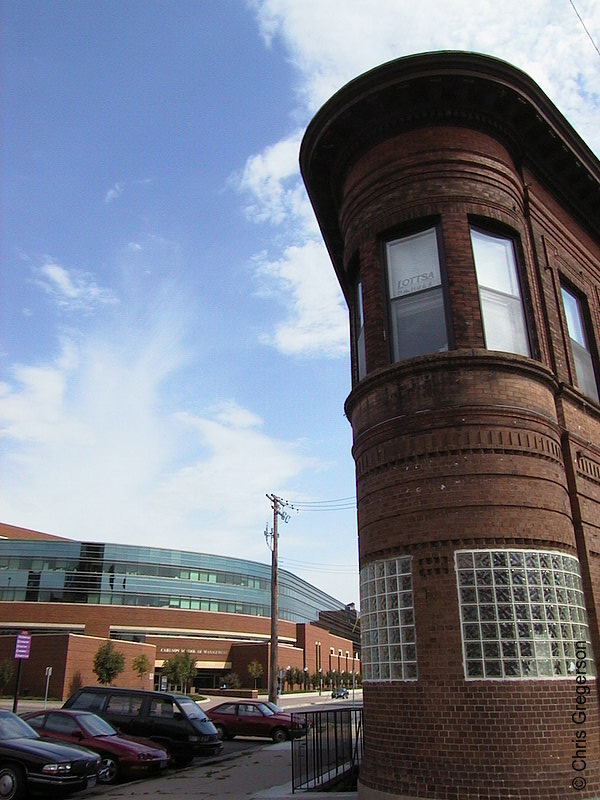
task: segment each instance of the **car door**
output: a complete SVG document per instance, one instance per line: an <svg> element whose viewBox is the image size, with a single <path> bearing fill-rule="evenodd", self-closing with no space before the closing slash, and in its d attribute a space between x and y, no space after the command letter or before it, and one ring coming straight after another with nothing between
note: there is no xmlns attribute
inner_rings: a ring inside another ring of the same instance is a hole
<svg viewBox="0 0 600 800"><path fill-rule="evenodd" d="M140 715L144 699L143 694L137 694L115 693L110 696L102 716L121 732L131 735L145 735L140 732L141 726L141 722Z"/></svg>
<svg viewBox="0 0 600 800"><path fill-rule="evenodd" d="M239 703L238 708L237 723L238 733L244 735L265 736L269 736L268 724L267 720L257 705L246 703Z"/></svg>

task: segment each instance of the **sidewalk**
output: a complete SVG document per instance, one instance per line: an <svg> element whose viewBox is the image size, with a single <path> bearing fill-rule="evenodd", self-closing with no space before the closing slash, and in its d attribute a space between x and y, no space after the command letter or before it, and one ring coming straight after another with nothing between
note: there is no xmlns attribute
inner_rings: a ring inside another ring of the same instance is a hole
<svg viewBox="0 0 600 800"><path fill-rule="evenodd" d="M304 796L324 800L356 800L357 792L332 793L298 792L293 795L291 785L291 746L289 741L279 744L265 744L258 748L205 760L190 767L173 772L159 778L121 784L114 787L96 787L80 794L81 798L101 798L105 800L117 800L154 797L180 799L215 800L297 800Z"/></svg>

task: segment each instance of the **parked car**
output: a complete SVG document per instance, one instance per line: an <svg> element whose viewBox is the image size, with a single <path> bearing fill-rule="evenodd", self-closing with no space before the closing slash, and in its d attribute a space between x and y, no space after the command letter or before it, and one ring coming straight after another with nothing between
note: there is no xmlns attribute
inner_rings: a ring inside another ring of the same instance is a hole
<svg viewBox="0 0 600 800"><path fill-rule="evenodd" d="M63 708L91 711L109 722L119 731L131 736L149 739L157 743L167 751L177 765L189 764L196 755L214 755L222 749L223 745L213 724L200 707L187 696L152 691L121 689L108 686L102 687L81 687L64 703Z"/></svg>
<svg viewBox="0 0 600 800"><path fill-rule="evenodd" d="M20 800L30 793L57 794L67 794L73 791L89 788L96 784L100 761L99 755L76 745L67 745L42 739L34 729L18 716L7 710L0 710L0 798L7 800Z"/></svg>
<svg viewBox="0 0 600 800"><path fill-rule="evenodd" d="M158 746L155 742L119 735L112 725L94 713L74 710L54 709L46 711L23 713L22 718L42 736L68 743L80 745L99 754L101 758L98 779L99 783L113 783L121 779L132 779L142 777L159 772L167 766L168 758L166 750Z"/></svg>
<svg viewBox="0 0 600 800"><path fill-rule="evenodd" d="M306 727L296 721L292 722L292 715L281 710L275 711L262 701L246 700L225 702L207 710L207 714L214 724L221 737L227 739L239 735L269 737L276 743L284 741L289 738L303 736L306 731Z"/></svg>
<svg viewBox="0 0 600 800"><path fill-rule="evenodd" d="M347 689L343 687L338 687L333 689L331 695L332 699L346 699L349 697L349 693Z"/></svg>

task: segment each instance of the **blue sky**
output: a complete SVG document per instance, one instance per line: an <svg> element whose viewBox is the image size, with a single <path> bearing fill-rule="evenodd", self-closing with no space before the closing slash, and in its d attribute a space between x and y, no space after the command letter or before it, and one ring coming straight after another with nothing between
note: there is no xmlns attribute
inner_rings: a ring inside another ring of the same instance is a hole
<svg viewBox="0 0 600 800"><path fill-rule="evenodd" d="M596 154L600 153L600 5L594 0L493 0L368 0L176 0L35 0L1 0L2 200L0 330L1 521L64 536L223 553L269 562L263 531L272 514L266 493L275 493L298 507L280 530L281 564L344 601L358 601L356 516L350 430L342 405L350 389L347 314L298 174L298 147L303 130L319 106L348 79L391 58L438 48L473 50L501 57L531 74Z"/></svg>

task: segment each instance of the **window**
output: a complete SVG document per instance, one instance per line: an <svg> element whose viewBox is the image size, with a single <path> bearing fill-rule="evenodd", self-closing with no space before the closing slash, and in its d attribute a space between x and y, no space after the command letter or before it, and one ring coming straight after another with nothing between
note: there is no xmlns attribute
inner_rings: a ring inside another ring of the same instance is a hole
<svg viewBox="0 0 600 800"><path fill-rule="evenodd" d="M582 304L579 298L563 285L561 289L562 299L575 369L575 381L577 386L582 392L598 402L599 400L597 382L584 319Z"/></svg>
<svg viewBox="0 0 600 800"><path fill-rule="evenodd" d="M73 735L78 732L80 732L79 726L77 725L76 721L68 716L60 714L49 714L46 721L45 730L64 735Z"/></svg>
<svg viewBox="0 0 600 800"><path fill-rule="evenodd" d="M362 568L360 574L361 618L361 647L363 678L368 681L401 680L417 680L417 660L412 577L412 558L407 556L373 562Z"/></svg>
<svg viewBox="0 0 600 800"><path fill-rule="evenodd" d="M358 380L362 379L366 373L366 365L365 342L362 284L360 281L357 285L356 300L356 342L357 368Z"/></svg>
<svg viewBox="0 0 600 800"><path fill-rule="evenodd" d="M514 245L512 239L487 233L471 228L471 238L478 284L485 343L488 349L530 356L530 349L518 277Z"/></svg>
<svg viewBox="0 0 600 800"><path fill-rule="evenodd" d="M466 679L496 678L501 679L571 677L584 670L588 677L595 674L578 558L554 551L514 550L473 550L455 553L465 674Z"/></svg>
<svg viewBox="0 0 600 800"><path fill-rule="evenodd" d="M436 228L431 228L421 232L388 242L386 246L386 255L393 357L395 362L416 356L449 350Z"/></svg>

